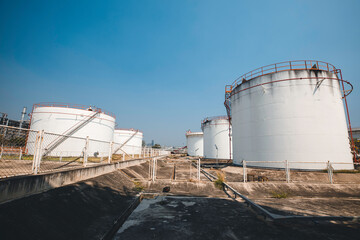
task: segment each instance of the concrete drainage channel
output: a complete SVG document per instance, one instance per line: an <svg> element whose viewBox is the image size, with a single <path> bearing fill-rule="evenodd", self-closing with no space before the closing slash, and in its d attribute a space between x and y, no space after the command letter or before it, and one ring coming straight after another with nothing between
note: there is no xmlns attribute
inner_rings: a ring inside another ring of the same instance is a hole
<svg viewBox="0 0 360 240"><path fill-rule="evenodd" d="M104 235L101 239L102 240L109 240L113 239L118 230L121 228L124 223L132 213L139 205L143 199L151 199L156 197L160 195L157 193L140 193L136 198L122 214L115 220L111 229L106 233Z"/></svg>
<svg viewBox="0 0 360 240"><path fill-rule="evenodd" d="M285 216L277 214L272 213L267 210L261 206L257 204L245 196L241 194L232 187L226 183L223 183L224 187L225 192L226 191L230 190L234 195L235 200L238 197L242 198L247 206L250 207L255 210L256 213L262 216L265 220L272 221L281 221L286 220L284 221L293 220L305 220L307 221L312 220L317 221L321 220L328 221L332 220L336 221L360 221L360 216L299 216L295 215ZM201 168L200 167L201 172L211 181L213 181L217 179L215 176Z"/></svg>

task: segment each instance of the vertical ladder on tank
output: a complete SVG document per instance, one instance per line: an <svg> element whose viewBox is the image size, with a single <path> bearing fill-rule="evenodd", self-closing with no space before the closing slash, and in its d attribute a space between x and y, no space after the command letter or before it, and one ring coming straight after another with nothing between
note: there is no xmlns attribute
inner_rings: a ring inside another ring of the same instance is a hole
<svg viewBox="0 0 360 240"><path fill-rule="evenodd" d="M140 130L136 130L135 133L120 146L115 150L113 154L115 154L120 150L125 153L125 154L129 156L125 151L121 149L124 145L128 143L139 131Z"/></svg>
<svg viewBox="0 0 360 240"><path fill-rule="evenodd" d="M95 113L88 116L88 118L83 121L81 121L71 127L62 134L65 136L60 136L49 144L45 149L43 156L45 156L48 154L58 146L75 133L86 125L91 121L98 115L101 113L97 111Z"/></svg>
<svg viewBox="0 0 360 240"><path fill-rule="evenodd" d="M231 151L231 144L232 146L231 139L232 141L231 136L231 104L230 99L233 86L231 85L226 85L225 88L225 100L224 104L226 108L229 124L229 158L228 162L230 162L232 158Z"/></svg>
<svg viewBox="0 0 360 240"><path fill-rule="evenodd" d="M353 155L353 160L354 162L358 162L356 156L356 151L354 142L353 137L351 124L349 112L346 96L350 94L350 93L345 90L344 82L343 79L341 69L335 69L335 74L338 80L341 81L343 94L342 99L343 97L344 101L345 104L348 123L348 129L350 133L351 148Z"/></svg>

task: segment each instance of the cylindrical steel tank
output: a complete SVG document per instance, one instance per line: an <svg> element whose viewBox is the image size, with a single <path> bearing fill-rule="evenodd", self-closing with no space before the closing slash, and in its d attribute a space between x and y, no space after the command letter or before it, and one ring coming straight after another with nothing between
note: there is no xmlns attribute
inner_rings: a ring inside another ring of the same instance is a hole
<svg viewBox="0 0 360 240"><path fill-rule="evenodd" d="M352 158L342 97L341 83L335 73L337 71L335 67L329 64L317 61L293 61L265 67L257 69L241 77L239 82L234 82L230 95L234 153L234 164L241 164L245 159L247 166L255 166L275 168L284 168L286 159L290 168L313 170L326 169L329 160L334 169L353 169Z"/></svg>
<svg viewBox="0 0 360 240"><path fill-rule="evenodd" d="M141 131L133 129L115 129L114 134L114 140L113 140L116 145L120 147L122 144L121 150L117 151L116 154L121 154L125 152L127 154L137 154L135 155L141 154L142 146L143 134ZM115 146L114 150L117 150Z"/></svg>
<svg viewBox="0 0 360 240"><path fill-rule="evenodd" d="M201 124L203 133L204 149L204 158L215 159L231 159L230 152L232 150L230 138L231 136L231 128L229 137L229 122L227 116L218 116L204 119Z"/></svg>
<svg viewBox="0 0 360 240"><path fill-rule="evenodd" d="M203 139L203 132L194 132L188 131L186 132L187 148L187 152L189 156L197 156L201 157L204 156L204 152L203 147L204 144Z"/></svg>
<svg viewBox="0 0 360 240"><path fill-rule="evenodd" d="M41 103L34 104L31 116L30 129L37 131L44 130L45 134L42 146L42 154L49 156L81 156L87 141L83 139L87 137L90 139L87 150L89 157L107 156L109 153L110 143L113 139L115 124L115 117L114 115L99 108L79 105L75 105L55 103ZM35 147L36 132L31 131L27 139L27 154L33 154ZM69 137L63 136L64 135L69 135Z"/></svg>

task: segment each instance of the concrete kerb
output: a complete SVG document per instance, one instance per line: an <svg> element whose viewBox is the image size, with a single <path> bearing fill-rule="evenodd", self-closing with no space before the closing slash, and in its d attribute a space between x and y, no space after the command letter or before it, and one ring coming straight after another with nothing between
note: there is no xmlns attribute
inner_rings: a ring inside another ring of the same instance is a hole
<svg viewBox="0 0 360 240"><path fill-rule="evenodd" d="M18 176L0 180L0 204L21 198L29 196L74 183L112 172L118 169L125 168L131 166L138 165L147 161L147 159L137 159L107 164L103 164L94 166L90 166L78 169L74 169L57 172L34 175Z"/></svg>

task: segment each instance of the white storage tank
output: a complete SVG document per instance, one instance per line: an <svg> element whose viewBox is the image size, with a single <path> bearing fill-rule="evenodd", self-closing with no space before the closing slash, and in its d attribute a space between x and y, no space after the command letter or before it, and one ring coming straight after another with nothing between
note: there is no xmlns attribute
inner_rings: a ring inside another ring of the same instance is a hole
<svg viewBox="0 0 360 240"><path fill-rule="evenodd" d="M141 153L142 148L143 134L141 131L134 129L115 129L114 134L114 138L113 140L115 144L114 149L115 152L122 144L121 150L116 151L116 154L121 154L125 152L125 153L130 155L131 154L140 155Z"/></svg>
<svg viewBox="0 0 360 240"><path fill-rule="evenodd" d="M227 116L218 116L204 119L201 124L203 133L204 149L204 158L213 159L231 159L230 151L232 151L231 143L230 139L231 135L231 128L229 137L229 122Z"/></svg>
<svg viewBox="0 0 360 240"><path fill-rule="evenodd" d="M115 126L115 117L114 115L99 108L80 105L76 105L56 103L41 103L33 105L30 122L30 129L37 131L44 130L45 134L42 146L42 154L45 156L60 156L64 157L71 156L81 156L85 146L86 140L82 139L88 137L97 141L90 140L87 152L89 157L100 157L109 155L110 143L113 139L113 135ZM36 132L30 132L28 136L26 148L28 154L34 155ZM68 135L68 138L62 135Z"/></svg>
<svg viewBox="0 0 360 240"><path fill-rule="evenodd" d="M204 156L203 145L204 144L203 139L203 132L191 132L190 130L186 132L187 148L187 152L189 156L197 156L202 157Z"/></svg>
<svg viewBox="0 0 360 240"><path fill-rule="evenodd" d="M333 169L353 169L352 158L342 97L341 83L335 74L336 68L330 64L318 61L293 61L268 66L257 69L241 77L239 81L233 83L230 94L234 152L234 164L241 164L245 159L247 166L255 166L275 168L284 168L284 161L288 160L290 168L310 170L326 169L328 160L332 163Z"/></svg>

